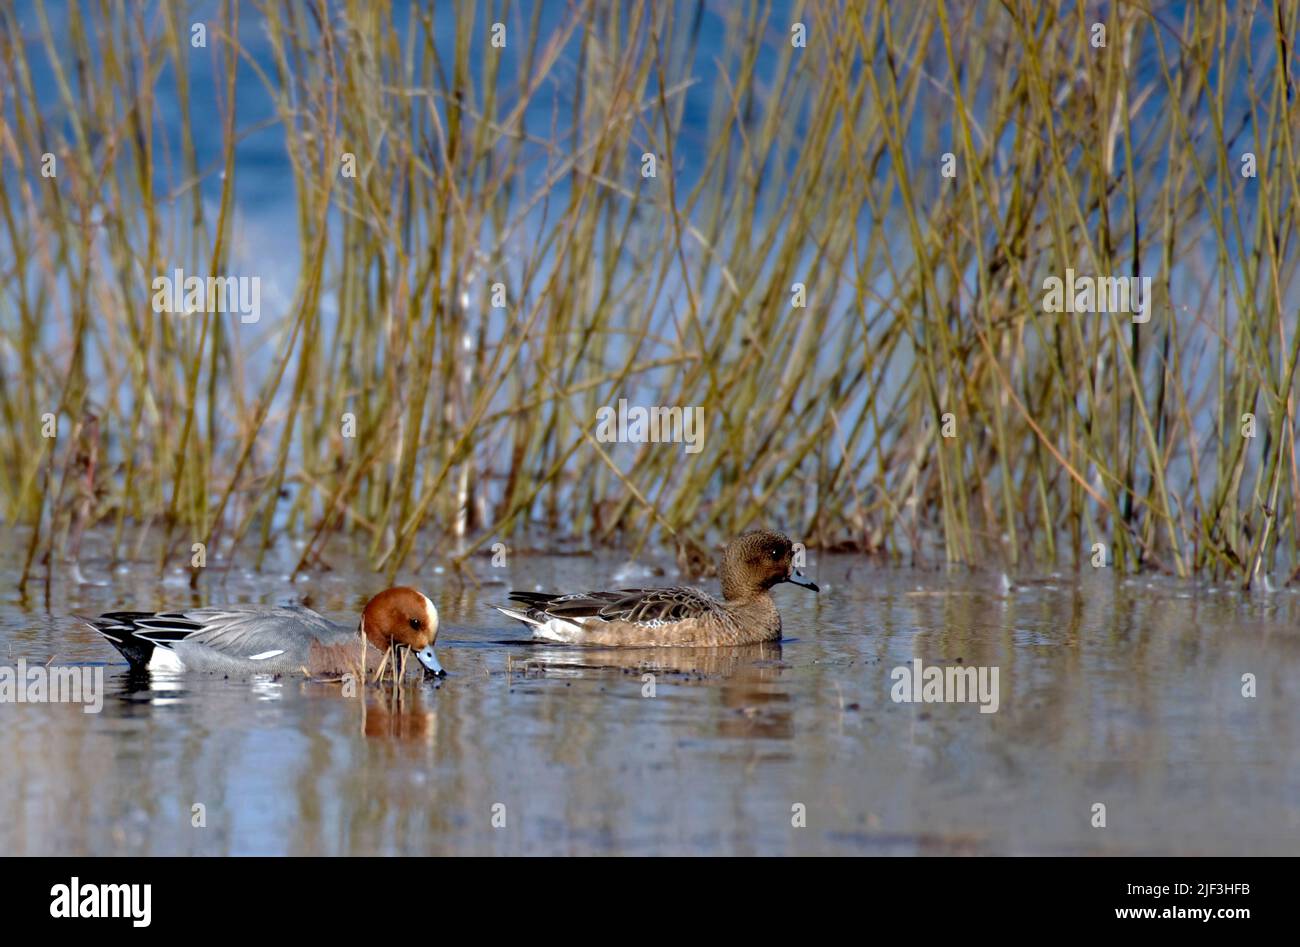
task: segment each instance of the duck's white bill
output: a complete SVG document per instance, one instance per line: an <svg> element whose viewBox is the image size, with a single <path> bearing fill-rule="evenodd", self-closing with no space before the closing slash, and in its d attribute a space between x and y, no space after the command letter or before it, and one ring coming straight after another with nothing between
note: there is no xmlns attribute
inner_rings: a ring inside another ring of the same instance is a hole
<svg viewBox="0 0 1300 947"><path fill-rule="evenodd" d="M435 675L441 677L447 674L440 664L431 645L415 652L418 659L423 666Z"/></svg>
<svg viewBox="0 0 1300 947"><path fill-rule="evenodd" d="M795 569L791 569L786 581L813 590L811 591L820 592L818 585L799 571Z"/></svg>

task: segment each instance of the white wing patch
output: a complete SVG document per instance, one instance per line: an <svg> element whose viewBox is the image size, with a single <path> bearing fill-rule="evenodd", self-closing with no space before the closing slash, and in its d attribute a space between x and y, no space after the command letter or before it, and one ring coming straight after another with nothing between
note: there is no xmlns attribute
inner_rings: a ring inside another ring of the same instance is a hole
<svg viewBox="0 0 1300 947"><path fill-rule="evenodd" d="M184 664L176 654L164 646L155 645L153 652L147 665L147 669L151 671L166 671L177 672L186 670Z"/></svg>
<svg viewBox="0 0 1300 947"><path fill-rule="evenodd" d="M581 640L584 630L578 620L569 620L553 617L543 625L534 622L533 633L534 637L564 643L574 643Z"/></svg>
<svg viewBox="0 0 1300 947"><path fill-rule="evenodd" d="M492 606L502 613L532 626L533 637L564 643L580 642L584 631L580 619L570 620L552 617L543 623L521 611L501 606Z"/></svg>
<svg viewBox="0 0 1300 947"><path fill-rule="evenodd" d="M270 650L249 656L249 660L257 661L269 659L285 653L283 648L276 650Z"/></svg>

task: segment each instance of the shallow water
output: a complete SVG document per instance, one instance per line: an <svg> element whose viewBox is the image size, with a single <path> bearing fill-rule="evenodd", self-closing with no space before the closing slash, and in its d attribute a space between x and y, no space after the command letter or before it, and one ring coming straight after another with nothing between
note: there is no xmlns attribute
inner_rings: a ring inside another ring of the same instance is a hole
<svg viewBox="0 0 1300 947"><path fill-rule="evenodd" d="M14 589L16 543L0 557L0 660L104 665L107 696L98 715L69 704L0 704L0 854L559 854L1300 853L1300 598L1291 590L1247 596L1227 588L1101 573L1028 579L1004 594L998 576L894 569L856 557L811 555L807 568L824 592L777 587L787 638L781 645L722 651L594 651L528 643L522 628L486 607L510 587L607 587L623 562L617 557L512 556L504 569L478 561L479 589L431 572L414 581L437 603L443 621L438 650L448 678L346 699L337 685L290 680L236 681L192 675L133 682L115 651L68 616L123 607L158 608L222 601L282 601L309 594L312 607L344 619L354 615L378 579L360 565L332 556L333 571L289 585L280 562L256 576L215 562L196 597L181 574L160 577L143 563L116 573L91 558L83 563L87 586L56 575L47 611L39 585L23 600ZM917 658L929 663L998 666L1000 707L983 715L975 703L894 703L890 671ZM1257 675L1257 697L1241 696L1244 673ZM1096 802L1106 806L1106 827L1091 825ZM204 806L206 826L191 825L194 805ZM672 584L673 568L642 584ZM796 805L805 807L806 826L792 826ZM654 674L654 697L642 696L647 672Z"/></svg>

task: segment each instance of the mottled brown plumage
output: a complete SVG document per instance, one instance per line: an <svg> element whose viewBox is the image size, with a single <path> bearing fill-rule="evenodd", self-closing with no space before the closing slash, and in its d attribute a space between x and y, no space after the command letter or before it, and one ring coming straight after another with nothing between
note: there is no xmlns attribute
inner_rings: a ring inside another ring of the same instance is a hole
<svg viewBox="0 0 1300 947"><path fill-rule="evenodd" d="M726 546L720 564L723 602L696 588L678 587L556 594L515 591L508 597L523 609L497 606L503 613L534 626L534 636L566 643L607 646L665 647L730 646L777 640L781 637L781 618L769 590L778 583L788 581L818 590L793 567L793 543L782 534L761 529L741 535Z"/></svg>

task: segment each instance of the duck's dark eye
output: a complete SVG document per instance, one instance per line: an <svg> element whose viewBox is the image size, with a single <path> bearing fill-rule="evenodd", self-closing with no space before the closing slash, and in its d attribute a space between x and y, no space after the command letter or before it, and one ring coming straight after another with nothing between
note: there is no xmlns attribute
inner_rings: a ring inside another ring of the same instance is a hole
<svg viewBox="0 0 1300 947"><path fill-rule="evenodd" d="M775 560L780 558L780 550L775 548L771 549L771 557Z"/></svg>
<svg viewBox="0 0 1300 947"><path fill-rule="evenodd" d="M420 619L416 618L412 618L408 620L410 625L413 629L419 629L421 625Z"/></svg>

